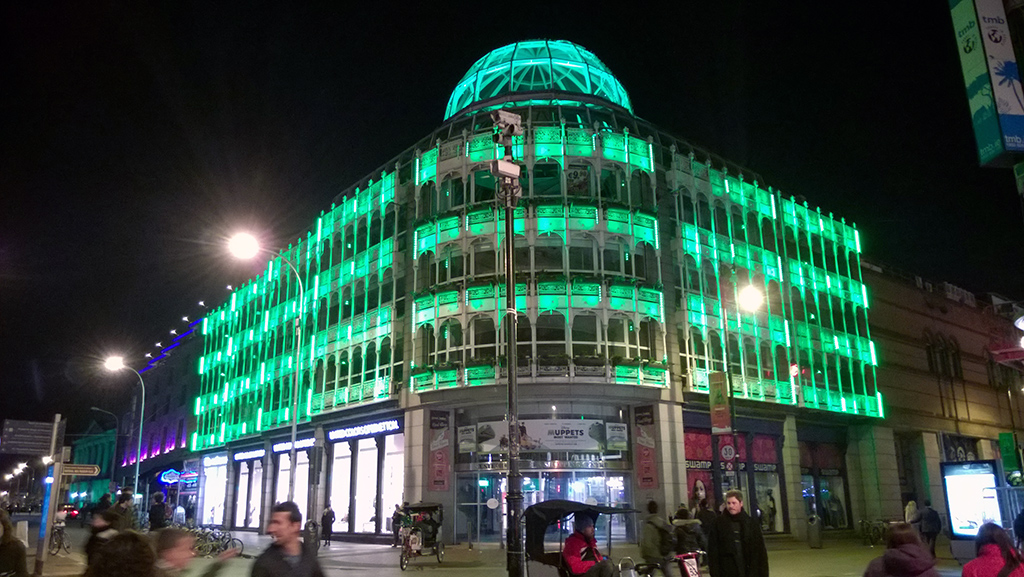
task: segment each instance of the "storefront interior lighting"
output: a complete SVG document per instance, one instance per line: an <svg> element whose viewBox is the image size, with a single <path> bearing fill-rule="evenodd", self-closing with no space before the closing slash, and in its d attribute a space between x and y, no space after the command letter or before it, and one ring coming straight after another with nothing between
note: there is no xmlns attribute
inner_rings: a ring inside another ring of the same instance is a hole
<svg viewBox="0 0 1024 577"><path fill-rule="evenodd" d="M311 447L315 444L315 440L313 437L296 441L295 446L296 449L302 449ZM279 443L273 445L273 452L278 453L288 451L291 449L291 442L288 441Z"/></svg>

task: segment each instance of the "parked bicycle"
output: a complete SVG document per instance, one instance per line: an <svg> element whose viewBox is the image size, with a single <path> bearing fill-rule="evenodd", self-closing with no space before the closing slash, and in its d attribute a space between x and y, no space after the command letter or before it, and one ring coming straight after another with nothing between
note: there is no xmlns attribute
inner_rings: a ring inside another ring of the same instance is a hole
<svg viewBox="0 0 1024 577"><path fill-rule="evenodd" d="M70 553L71 544L63 523L57 523L53 528L50 539L48 553L55 556L62 548L65 553Z"/></svg>

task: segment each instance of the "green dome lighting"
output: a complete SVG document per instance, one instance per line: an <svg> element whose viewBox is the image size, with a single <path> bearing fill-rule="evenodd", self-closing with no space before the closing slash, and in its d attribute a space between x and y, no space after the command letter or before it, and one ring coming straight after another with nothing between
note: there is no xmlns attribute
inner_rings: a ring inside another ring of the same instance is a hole
<svg viewBox="0 0 1024 577"><path fill-rule="evenodd" d="M515 94L564 92L597 98L633 113L628 93L607 67L592 53L579 45L563 40L531 40L511 44L495 49L474 63L457 85L450 98L445 113L445 121L477 103Z"/></svg>

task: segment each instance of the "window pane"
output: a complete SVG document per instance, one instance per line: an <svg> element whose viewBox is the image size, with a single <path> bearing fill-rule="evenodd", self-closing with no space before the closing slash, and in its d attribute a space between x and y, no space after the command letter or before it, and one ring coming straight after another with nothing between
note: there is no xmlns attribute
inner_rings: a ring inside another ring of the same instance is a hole
<svg viewBox="0 0 1024 577"><path fill-rule="evenodd" d="M357 444L357 473L355 493L356 495L355 532L372 533L376 530L374 520L375 515L377 468L377 447L375 438L365 438L359 440Z"/></svg>

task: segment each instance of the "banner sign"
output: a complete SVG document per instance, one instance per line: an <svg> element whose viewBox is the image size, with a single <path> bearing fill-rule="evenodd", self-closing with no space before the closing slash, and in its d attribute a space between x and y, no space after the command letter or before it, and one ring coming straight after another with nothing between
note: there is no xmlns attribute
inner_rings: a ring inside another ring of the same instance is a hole
<svg viewBox="0 0 1024 577"><path fill-rule="evenodd" d="M1002 0L975 0L978 21L987 59L987 64L1000 127L1002 131L1004 149L1011 152L1024 152L1024 103L1018 67L1011 40L1010 33Z"/></svg>
<svg viewBox="0 0 1024 577"><path fill-rule="evenodd" d="M521 451L602 452L606 450L627 450L628 445L625 440L625 424L605 423L601 420L589 419L550 419L546 420L525 420L519 421L521 439ZM459 452L497 453L508 450L508 425L506 421L479 422L475 427L475 433L471 433L472 426L459 428ZM614 433L614 439L609 436L609 425Z"/></svg>
<svg viewBox="0 0 1024 577"><path fill-rule="evenodd" d="M431 410L429 416L430 440L430 476L429 491L448 491L451 467L451 439L450 416L448 411Z"/></svg>
<svg viewBox="0 0 1024 577"><path fill-rule="evenodd" d="M1004 471L1009 472L1021 470L1021 465L1018 460L1018 456L1017 445L1014 433L1010 432L999 433L999 445L1002 464Z"/></svg>
<svg viewBox="0 0 1024 577"><path fill-rule="evenodd" d="M612 451L628 451L628 425L625 423L605 423L605 431L607 443L607 450Z"/></svg>
<svg viewBox="0 0 1024 577"><path fill-rule="evenodd" d="M634 409L634 418L636 445L636 456L637 484L640 489L658 489L658 475L656 459L656 437L654 413L654 406L644 406Z"/></svg>
<svg viewBox="0 0 1024 577"><path fill-rule="evenodd" d="M719 434L727 434L732 432L731 416L730 409L729 381L727 373L721 372L712 372L708 376L710 412L712 427L712 433Z"/></svg>

